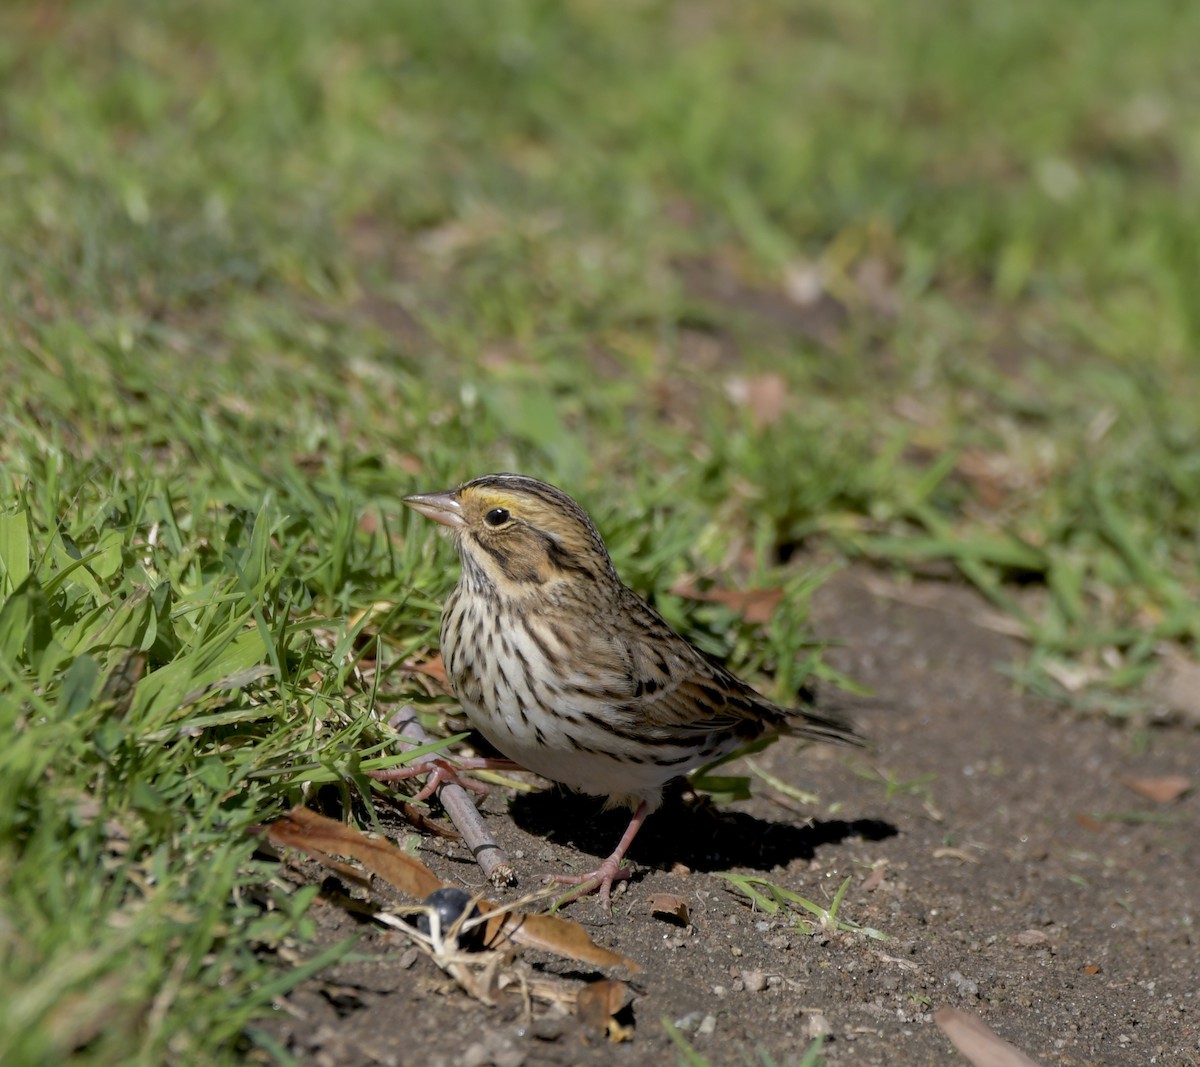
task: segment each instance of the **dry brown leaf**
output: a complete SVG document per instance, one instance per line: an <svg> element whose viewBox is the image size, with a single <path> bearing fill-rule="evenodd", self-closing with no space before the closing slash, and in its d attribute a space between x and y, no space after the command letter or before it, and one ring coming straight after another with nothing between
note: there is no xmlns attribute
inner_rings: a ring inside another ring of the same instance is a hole
<svg viewBox="0 0 1200 1067"><path fill-rule="evenodd" d="M297 848L330 867L337 864L328 854L338 854L352 857L402 892L421 900L436 890L448 886L422 863L385 840L368 837L355 828L320 815L302 806L296 806L287 815L266 826L267 839L277 847Z"/></svg>
<svg viewBox="0 0 1200 1067"><path fill-rule="evenodd" d="M412 803L400 802L399 807L406 820L417 830L431 835L449 839L460 839L462 835L452 827L444 825L434 819L430 818L425 810Z"/></svg>
<svg viewBox="0 0 1200 1067"><path fill-rule="evenodd" d="M444 687L449 688L448 680L441 654L437 653L427 660L419 662L409 661L402 664L400 669L413 673L422 674L436 681Z"/></svg>
<svg viewBox="0 0 1200 1067"><path fill-rule="evenodd" d="M990 510L998 510L1007 500L1012 480L1008 477L1011 460L1003 454L993 454L969 449L960 454L955 470L970 486L982 506Z"/></svg>
<svg viewBox="0 0 1200 1067"><path fill-rule="evenodd" d="M787 382L781 374L767 373L748 377L731 378L726 384L727 392L733 402L748 409L755 427L760 430L777 422L787 408L789 399Z"/></svg>
<svg viewBox="0 0 1200 1067"><path fill-rule="evenodd" d="M1044 931L1031 928L1020 932L1012 936L1011 940L1017 947L1034 948L1048 947L1051 943L1050 938Z"/></svg>
<svg viewBox="0 0 1200 1067"><path fill-rule="evenodd" d="M385 840L368 837L355 828L297 806L285 816L265 827L267 838L274 846L296 848L331 867L341 867L329 853L351 856L399 890L419 900L447 885L423 864ZM623 966L632 972L640 970L632 960L595 944L579 924L556 916L508 912L482 898L477 905L481 913L498 913L486 923L486 942L493 948L502 940L542 949L597 966Z"/></svg>
<svg viewBox="0 0 1200 1067"><path fill-rule="evenodd" d="M883 883L885 879L887 871L887 860L883 860L875 864L870 873L860 887L862 892L873 892L879 888Z"/></svg>
<svg viewBox="0 0 1200 1067"><path fill-rule="evenodd" d="M127 713L132 704L135 690L145 671L148 660L147 653L139 651L131 651L126 653L106 679L99 696L99 703L112 703L111 718L120 719Z"/></svg>
<svg viewBox="0 0 1200 1067"><path fill-rule="evenodd" d="M947 846L934 849L932 855L936 859L947 858L955 859L965 864L978 863L979 859L965 849Z"/></svg>
<svg viewBox="0 0 1200 1067"><path fill-rule="evenodd" d="M701 590L689 581L683 580L672 587L671 592L675 595L698 601L723 604L738 613L750 624L762 624L768 622L783 597L783 590L778 588L735 590L716 587Z"/></svg>
<svg viewBox="0 0 1200 1067"><path fill-rule="evenodd" d="M1015 1047L995 1034L978 1016L953 1008L943 1007L934 1012L934 1021L959 1052L976 1067L1040 1067L1037 1063Z"/></svg>
<svg viewBox="0 0 1200 1067"><path fill-rule="evenodd" d="M515 943L546 950L598 966L624 966L632 973L641 969L630 959L598 945L591 941L583 927L573 921L550 915L537 915L504 912L487 923L488 944L493 944L496 937L500 934ZM486 913L498 911L498 906L485 900L478 903L480 911Z"/></svg>
<svg viewBox="0 0 1200 1067"><path fill-rule="evenodd" d="M665 893L652 894L650 901L651 914L685 926L689 923L689 909L686 900L678 895Z"/></svg>
<svg viewBox="0 0 1200 1067"><path fill-rule="evenodd" d="M1179 798L1191 788L1192 783L1187 777L1180 775L1169 775L1160 777L1141 777L1127 776L1120 779L1121 783L1137 794L1158 804L1167 804Z"/></svg>
<svg viewBox="0 0 1200 1067"><path fill-rule="evenodd" d="M626 1041L632 1036L632 1028L623 1026L614 1018L624 1007L631 995L627 985L619 981L603 979L589 984L579 992L576 1003L577 1014L583 1025L594 1031L605 1034L612 1042Z"/></svg>

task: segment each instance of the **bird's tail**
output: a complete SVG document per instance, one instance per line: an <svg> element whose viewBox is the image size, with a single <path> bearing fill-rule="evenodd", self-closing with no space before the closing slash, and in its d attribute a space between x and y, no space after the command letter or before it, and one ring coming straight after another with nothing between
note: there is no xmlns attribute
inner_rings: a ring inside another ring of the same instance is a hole
<svg viewBox="0 0 1200 1067"><path fill-rule="evenodd" d="M809 706L789 710L782 729L787 735L817 741L840 743L862 746L866 745L866 739L849 720L835 712L819 712Z"/></svg>

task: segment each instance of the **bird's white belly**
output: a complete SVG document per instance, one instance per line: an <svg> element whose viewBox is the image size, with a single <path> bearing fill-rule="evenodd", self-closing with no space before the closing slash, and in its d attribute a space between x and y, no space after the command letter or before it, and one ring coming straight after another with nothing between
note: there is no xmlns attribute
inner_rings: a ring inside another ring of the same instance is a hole
<svg viewBox="0 0 1200 1067"><path fill-rule="evenodd" d="M526 769L585 794L606 797L615 802L645 800L655 807L665 783L712 759L712 753L701 753L696 746L683 747L670 744L639 745L605 729L602 723L619 713L599 695L588 692L589 677L569 673L551 682L533 666L545 661L539 648L521 626L508 628L501 639L486 643L480 639L481 620L475 603L468 601L454 609L460 616L443 627L443 648L448 674L464 711L473 726L505 756Z"/></svg>
<svg viewBox="0 0 1200 1067"><path fill-rule="evenodd" d="M687 764L665 767L652 764L627 762L607 752L583 752L574 743L566 723L555 714L535 722L542 732L539 738L532 718L526 723L514 702L502 701L502 706L493 711L463 703L464 710L475 728L505 756L529 771L588 795L611 797L619 802L625 798L653 798L667 781L693 768ZM617 747L619 739L601 736L580 738L587 747ZM684 754L670 748L663 754L669 758ZM589 733L595 733L596 727L589 727Z"/></svg>

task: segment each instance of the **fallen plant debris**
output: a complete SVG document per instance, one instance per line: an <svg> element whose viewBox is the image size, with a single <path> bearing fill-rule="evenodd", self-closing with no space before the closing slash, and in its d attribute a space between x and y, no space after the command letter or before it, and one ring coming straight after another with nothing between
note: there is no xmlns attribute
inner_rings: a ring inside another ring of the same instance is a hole
<svg viewBox="0 0 1200 1067"><path fill-rule="evenodd" d="M738 614L749 624L766 624L785 595L782 588L728 589L715 586L702 589L692 580L685 577L672 586L670 592L674 595L696 601L721 604Z"/></svg>
<svg viewBox="0 0 1200 1067"><path fill-rule="evenodd" d="M656 893L650 897L650 911L655 917L682 926L689 925L689 908L686 900L678 895L665 893Z"/></svg>
<svg viewBox="0 0 1200 1067"><path fill-rule="evenodd" d="M934 1022L963 1056L975 1067L1039 1067L1038 1063L997 1035L977 1016L954 1008L944 1007L934 1012Z"/></svg>
<svg viewBox="0 0 1200 1067"><path fill-rule="evenodd" d="M1121 783L1135 793L1157 804L1168 804L1178 799L1190 790L1192 783L1188 777L1181 775L1168 775L1160 777L1141 777L1127 776L1120 779Z"/></svg>
<svg viewBox="0 0 1200 1067"><path fill-rule="evenodd" d="M577 1014L584 1026L605 1036L614 1043L630 1040L633 1035L633 1027L617 1018L632 998L632 992L626 983L610 979L601 979L590 983L579 991L577 999Z"/></svg>
<svg viewBox="0 0 1200 1067"><path fill-rule="evenodd" d="M446 884L416 858L408 855L391 843L298 805L283 817L261 828L268 842L277 848L297 849L340 875L363 881L356 869L333 857L339 855L351 857L399 891L424 902L397 916L379 908L371 917L410 938L471 997L492 1005L508 990L520 994L528 1008L531 1000L576 1005L579 992L576 982L533 975L515 959L519 947L539 949L598 967L622 967L632 974L640 969L633 960L595 944L579 924L556 916L525 913L517 909L549 895L543 891L504 907ZM465 898L452 914L439 906L451 893ZM407 919L423 915L426 925L422 930ZM610 1016L622 1008L629 995L622 993L622 1003L609 1012ZM605 1025L612 1040L625 1040ZM614 993L604 1003L615 1001ZM468 946L479 951L462 951Z"/></svg>

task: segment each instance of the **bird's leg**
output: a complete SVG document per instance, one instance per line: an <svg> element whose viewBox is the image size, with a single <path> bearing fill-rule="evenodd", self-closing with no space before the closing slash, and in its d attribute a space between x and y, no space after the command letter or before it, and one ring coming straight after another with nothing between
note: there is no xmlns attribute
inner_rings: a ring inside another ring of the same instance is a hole
<svg viewBox="0 0 1200 1067"><path fill-rule="evenodd" d="M488 792L487 785L461 775L460 771L489 769L498 770L523 770L519 765L507 759L482 757L462 758L451 761L441 756L430 753L418 757L410 764L385 770L366 772L367 776L383 782L401 781L426 774L430 775L426 784L413 799L419 802L428 798L444 784L457 784L485 797ZM430 741L421 726L412 707L406 705L388 720L388 724L401 735L401 743L408 749Z"/></svg>
<svg viewBox="0 0 1200 1067"><path fill-rule="evenodd" d="M546 877L544 882L580 886L577 891L568 895L561 903L565 903L593 891L598 891L601 905L607 909L610 905L610 891L613 882L630 878L633 873L633 867L622 867L622 859L649 813L648 803L643 800L636 809L627 828L613 853L594 870L582 875L569 875L553 874Z"/></svg>
<svg viewBox="0 0 1200 1067"><path fill-rule="evenodd" d="M510 760L481 757L459 758L452 762L442 757L428 757L413 764L384 770L366 772L367 776L383 782L401 781L422 775L429 775L426 784L412 799L416 801L425 800L444 784L451 783L458 784L483 796L487 795L488 787L482 783L460 774L461 771L490 769L495 770L523 770L519 765Z"/></svg>

